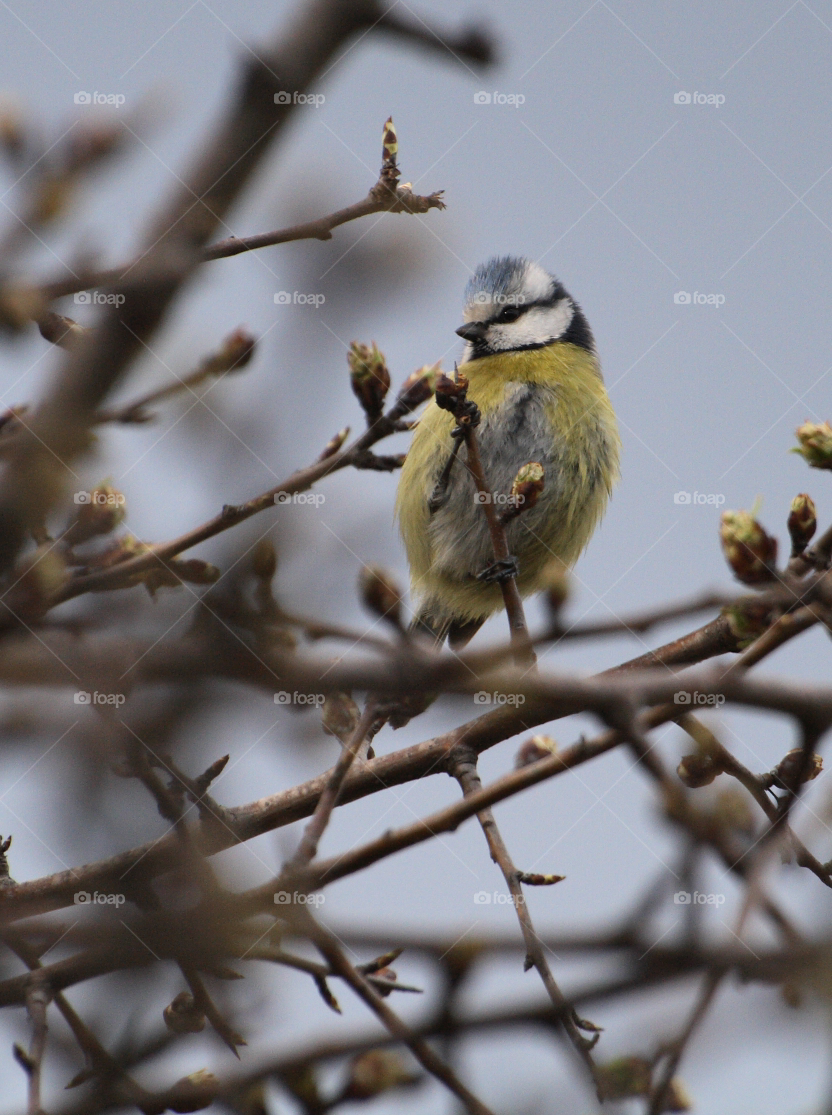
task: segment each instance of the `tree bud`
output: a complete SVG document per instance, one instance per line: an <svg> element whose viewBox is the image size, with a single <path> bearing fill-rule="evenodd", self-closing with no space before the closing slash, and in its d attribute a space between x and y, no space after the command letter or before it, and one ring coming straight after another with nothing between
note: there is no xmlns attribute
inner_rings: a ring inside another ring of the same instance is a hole
<svg viewBox="0 0 832 1115"><path fill-rule="evenodd" d="M389 1050L371 1050L354 1058L350 1066L348 1083L344 1095L352 1099L367 1099L378 1095L395 1087L416 1082L417 1078L409 1071L399 1055Z"/></svg>
<svg viewBox="0 0 832 1115"><path fill-rule="evenodd" d="M792 542L792 555L796 556L802 553L815 533L817 525L815 502L805 493L795 497L791 504L787 525Z"/></svg>
<svg viewBox="0 0 832 1115"><path fill-rule="evenodd" d="M557 753L558 746L555 740L545 735L536 735L520 746L515 757L515 768L518 769L531 764L543 758Z"/></svg>
<svg viewBox="0 0 832 1115"><path fill-rule="evenodd" d="M174 1033L193 1033L200 1032L205 1028L206 1018L202 1011L197 1008L193 997L190 992L183 991L178 994L170 1004L163 1010L163 1016L166 1026Z"/></svg>
<svg viewBox="0 0 832 1115"><path fill-rule="evenodd" d="M401 592L393 578L389 573L377 566L365 566L361 573L359 586L363 601L367 607L379 617L385 619L398 629L402 630L402 621Z"/></svg>
<svg viewBox="0 0 832 1115"><path fill-rule="evenodd" d="M405 380L400 389L397 398L397 409L404 415L413 411L434 394L437 377L441 372L439 363L432 365L425 365L415 371Z"/></svg>
<svg viewBox="0 0 832 1115"><path fill-rule="evenodd" d="M803 764L803 751L800 747L789 751L777 765L772 772L772 779L775 785L791 789L794 785ZM815 779L821 773L823 766L822 756L813 752L809 757L808 763L801 779L802 784Z"/></svg>
<svg viewBox="0 0 832 1115"><path fill-rule="evenodd" d="M791 450L804 458L811 467L822 469L832 469L832 428L828 422L818 424L807 421L797 429L796 434L799 444Z"/></svg>
<svg viewBox="0 0 832 1115"><path fill-rule="evenodd" d="M738 580L751 585L767 583L775 579L775 566L777 554L777 540L768 534L750 511L724 511L721 518L720 533L724 553L727 561Z"/></svg>
<svg viewBox="0 0 832 1115"><path fill-rule="evenodd" d="M348 357L352 388L366 414L369 423L375 422L381 415L385 398L390 387L390 374L383 355L374 342L372 348L354 341L350 346Z"/></svg>

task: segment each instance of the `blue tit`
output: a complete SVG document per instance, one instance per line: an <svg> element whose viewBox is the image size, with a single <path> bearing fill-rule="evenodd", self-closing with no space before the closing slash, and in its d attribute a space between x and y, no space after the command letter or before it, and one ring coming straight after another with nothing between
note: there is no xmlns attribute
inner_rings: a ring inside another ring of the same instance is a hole
<svg viewBox="0 0 832 1115"><path fill-rule="evenodd" d="M499 257L478 267L466 287L463 324L456 331L466 342L461 368L469 381L468 398L478 406L482 418L476 432L484 472L494 503L506 503L518 470L526 463L538 462L544 470L544 488L536 503L506 525L507 541L517 564L517 586L524 597L545 587L549 562L571 567L585 548L604 512L619 472L620 440L615 415L603 381L593 336L583 311L560 282L538 264L523 258ZM454 417L431 401L417 426L401 475L395 507L410 567L417 626L455 648L463 647L485 620L504 605L499 584L481 576L495 561L481 496L466 464L467 452L463 444L439 499L437 486L453 448Z"/></svg>

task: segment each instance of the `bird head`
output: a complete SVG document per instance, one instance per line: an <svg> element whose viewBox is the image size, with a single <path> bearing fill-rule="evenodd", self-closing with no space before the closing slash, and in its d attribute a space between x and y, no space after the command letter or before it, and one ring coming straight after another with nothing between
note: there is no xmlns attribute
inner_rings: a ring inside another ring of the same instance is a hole
<svg viewBox="0 0 832 1115"><path fill-rule="evenodd" d="M535 262L516 257L496 257L477 267L465 291L464 324L455 331L466 341L465 362L498 353L538 348L558 342L573 343L594 353L594 342L587 322L580 308L557 279Z"/></svg>

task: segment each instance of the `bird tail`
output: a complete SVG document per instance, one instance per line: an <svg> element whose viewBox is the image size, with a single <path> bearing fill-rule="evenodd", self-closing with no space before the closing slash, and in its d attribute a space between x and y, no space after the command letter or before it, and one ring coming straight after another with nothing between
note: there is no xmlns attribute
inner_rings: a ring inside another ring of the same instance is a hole
<svg viewBox="0 0 832 1115"><path fill-rule="evenodd" d="M429 638L438 649L447 638L452 651L460 650L467 644L484 622L484 618L459 620L452 617L439 617L424 609L418 613L410 624L409 631ZM436 698L436 694L416 694L400 697L388 702L379 702L376 718L371 729L370 738L374 736L387 721L395 729L405 726L410 719L426 710Z"/></svg>
<svg viewBox="0 0 832 1115"><path fill-rule="evenodd" d="M476 633L484 622L484 618L466 619L457 619L453 617L439 617L424 609L414 619L410 626L411 632L421 633L432 639L438 648L447 639L451 650L456 651L463 649Z"/></svg>

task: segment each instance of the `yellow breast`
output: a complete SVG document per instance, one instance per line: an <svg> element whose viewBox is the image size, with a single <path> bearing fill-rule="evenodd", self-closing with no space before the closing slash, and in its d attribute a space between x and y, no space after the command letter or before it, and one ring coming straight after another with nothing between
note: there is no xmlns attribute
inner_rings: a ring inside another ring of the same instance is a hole
<svg viewBox="0 0 832 1115"><path fill-rule="evenodd" d="M537 506L508 525L509 544L519 563L518 588L525 595L538 589L543 567L554 557L571 566L583 550L603 512L617 475L620 444L615 417L595 358L583 348L557 342L543 348L495 355L466 363L461 369L469 379L468 397L479 406L483 420L477 434L487 481L497 501L507 495L516 470L532 459L544 465L544 492ZM486 617L502 605L498 586L480 584L473 577L490 562L490 544L482 507L477 504L474 485L465 466L465 448L455 468L446 505L432 515L427 504L453 445L450 433L455 421L432 400L418 426L401 475L396 508L411 570L414 593L433 610L463 618Z"/></svg>

